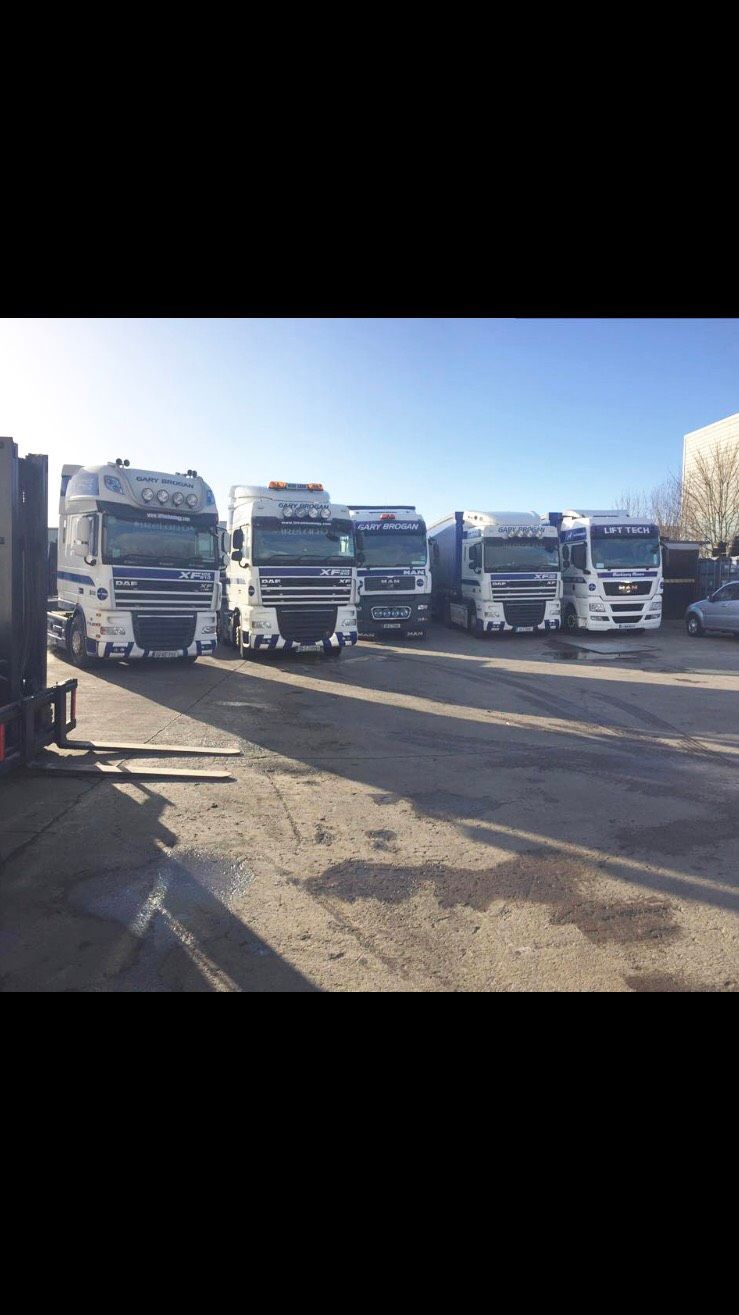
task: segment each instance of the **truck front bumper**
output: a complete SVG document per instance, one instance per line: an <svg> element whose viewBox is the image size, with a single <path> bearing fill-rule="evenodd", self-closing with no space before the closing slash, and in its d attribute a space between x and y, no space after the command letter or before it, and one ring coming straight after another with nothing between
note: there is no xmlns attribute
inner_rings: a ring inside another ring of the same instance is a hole
<svg viewBox="0 0 739 1315"><path fill-rule="evenodd" d="M357 610L359 637L370 639L389 636L405 638L420 638L424 636L430 620L430 597L426 593L419 597L404 595L373 595L361 597Z"/></svg>
<svg viewBox="0 0 739 1315"><path fill-rule="evenodd" d="M111 641L95 640L88 637L86 646L88 655L101 658L154 659L167 659L191 656L203 656L213 654L216 648L216 638L196 640L187 648L164 650L141 649L134 641Z"/></svg>

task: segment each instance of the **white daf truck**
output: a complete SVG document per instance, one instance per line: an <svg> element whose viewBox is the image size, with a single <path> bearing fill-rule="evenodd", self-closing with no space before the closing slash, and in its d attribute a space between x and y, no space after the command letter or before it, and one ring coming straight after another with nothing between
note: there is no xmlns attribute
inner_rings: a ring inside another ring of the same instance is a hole
<svg viewBox="0 0 739 1315"><path fill-rule="evenodd" d="M227 526L221 545L228 556L220 621L221 641L235 647L244 658L275 650L324 652L337 657L345 646L357 643L355 533L347 505L333 503L321 484L273 481L267 486L234 485L230 490Z"/></svg>
<svg viewBox="0 0 739 1315"><path fill-rule="evenodd" d="M376 639L386 635L407 639L425 639L430 618L431 577L426 524L413 506L387 506L349 505L356 536L358 591L358 629L360 638Z"/></svg>
<svg viewBox="0 0 739 1315"><path fill-rule="evenodd" d="M95 658L118 659L164 658L190 660L215 651L221 587L216 505L212 490L194 470L181 475L130 468L130 462L120 460L97 466L64 465L61 480L57 550L57 597L49 600L47 630L50 643L62 649L76 666L83 667Z"/></svg>
<svg viewBox="0 0 739 1315"><path fill-rule="evenodd" d="M508 512L456 511L431 526L429 532L432 554L434 616L448 625L457 626L478 634L508 631L557 631L560 626L561 579L557 528L534 513Z"/></svg>
<svg viewBox="0 0 739 1315"><path fill-rule="evenodd" d="M571 634L581 629L594 631L615 630L656 629L661 625L663 581L659 526L618 511L570 510L561 513L550 513L550 520L559 524L563 581L563 628Z"/></svg>

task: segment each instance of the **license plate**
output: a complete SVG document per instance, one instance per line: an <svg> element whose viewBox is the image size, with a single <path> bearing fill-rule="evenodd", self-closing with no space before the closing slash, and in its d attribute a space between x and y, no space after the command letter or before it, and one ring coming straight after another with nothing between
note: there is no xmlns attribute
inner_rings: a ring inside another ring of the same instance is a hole
<svg viewBox="0 0 739 1315"><path fill-rule="evenodd" d="M397 618L402 619L408 619L411 614L410 608L406 607L376 607L372 609L372 616L374 620L378 620L393 619Z"/></svg>
<svg viewBox="0 0 739 1315"><path fill-rule="evenodd" d="M150 652L150 656L154 658L175 658L181 656L181 650L159 650Z"/></svg>
<svg viewBox="0 0 739 1315"><path fill-rule="evenodd" d="M383 629L400 629L401 627L400 622L390 622L384 624Z"/></svg>

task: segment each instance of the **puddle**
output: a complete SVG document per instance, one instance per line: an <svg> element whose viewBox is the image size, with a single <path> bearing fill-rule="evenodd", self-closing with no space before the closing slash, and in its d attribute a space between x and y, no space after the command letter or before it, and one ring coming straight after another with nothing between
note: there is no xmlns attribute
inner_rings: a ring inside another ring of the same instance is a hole
<svg viewBox="0 0 739 1315"><path fill-rule="evenodd" d="M655 657L654 650L621 646L612 644L592 645L574 641L557 641L545 655L548 660L559 661L615 661L619 659L629 659L638 661Z"/></svg>
<svg viewBox="0 0 739 1315"><path fill-rule="evenodd" d="M207 857L185 850L162 854L144 865L125 867L83 879L70 890L69 901L74 908L98 918L118 923L129 935L121 940L120 954L107 966L106 975L116 977L115 990L165 990L159 969L166 958L175 948L191 954L200 946L221 937L238 935L244 949L248 952L250 939L254 940L255 954L262 948L258 938L251 938L232 907L251 884L253 875L242 861Z"/></svg>

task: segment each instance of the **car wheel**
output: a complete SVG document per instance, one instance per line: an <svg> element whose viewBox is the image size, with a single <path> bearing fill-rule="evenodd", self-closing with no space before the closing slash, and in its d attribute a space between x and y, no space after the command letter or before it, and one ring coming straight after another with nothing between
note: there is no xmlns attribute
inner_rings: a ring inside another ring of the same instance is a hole
<svg viewBox="0 0 739 1315"><path fill-rule="evenodd" d="M686 625L687 633L692 637L700 637L704 635L704 629L696 613L691 613L686 619Z"/></svg>
<svg viewBox="0 0 739 1315"><path fill-rule="evenodd" d="M67 653L71 661L76 667L83 669L90 666L91 660L87 653L87 635L84 617L78 613L73 619L70 628Z"/></svg>

